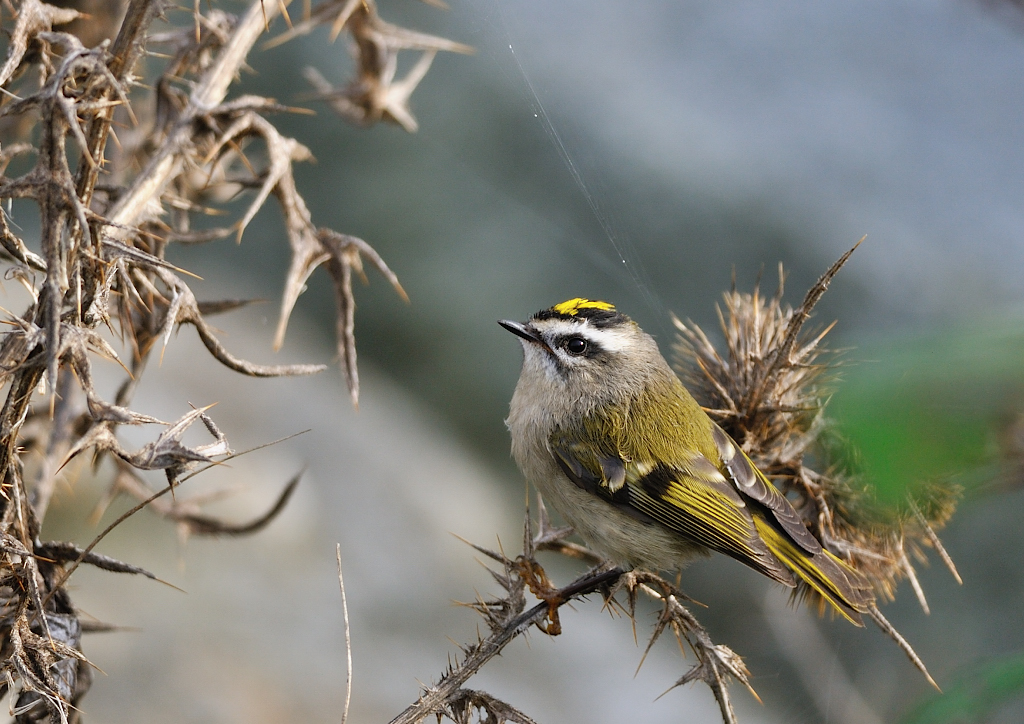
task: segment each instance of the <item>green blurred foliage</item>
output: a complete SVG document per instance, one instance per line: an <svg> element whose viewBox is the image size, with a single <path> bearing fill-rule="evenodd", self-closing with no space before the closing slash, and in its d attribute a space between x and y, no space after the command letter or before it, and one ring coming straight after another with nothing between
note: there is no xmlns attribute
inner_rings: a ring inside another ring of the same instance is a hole
<svg viewBox="0 0 1024 724"><path fill-rule="evenodd" d="M906 500L913 499L929 517L931 505L942 505L955 485L963 488L968 497L983 496L1018 485L1010 471L1017 470L1024 451L1018 438L1024 401L1024 323L1008 317L914 336L874 340L849 351L829 411L844 442L845 463L874 496L874 512L903 514ZM943 694L929 694L902 719L903 724L956 724L1013 721L1024 703L1024 653L1013 652L997 660L961 667ZM966 566L965 582L979 585L977 559L968 556L958 562ZM960 618L959 625L969 629L974 623Z"/></svg>
<svg viewBox="0 0 1024 724"><path fill-rule="evenodd" d="M1024 325L1002 321L876 342L852 350L829 409L848 445L847 463L864 478L883 507L891 507L924 491L928 484L945 481L964 485L970 493L994 478L1008 427L1024 407Z"/></svg>
<svg viewBox="0 0 1024 724"><path fill-rule="evenodd" d="M1018 700L1024 700L1024 653L986 663L971 665L945 693L931 696L902 719L902 724L969 724L991 721L996 714L1007 705Z"/></svg>

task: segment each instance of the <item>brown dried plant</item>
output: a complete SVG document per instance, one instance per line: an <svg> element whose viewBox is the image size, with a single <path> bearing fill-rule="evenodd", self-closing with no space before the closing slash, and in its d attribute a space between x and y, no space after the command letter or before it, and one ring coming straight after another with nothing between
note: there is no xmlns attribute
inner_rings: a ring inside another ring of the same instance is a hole
<svg viewBox="0 0 1024 724"><path fill-rule="evenodd" d="M202 514L198 501L167 494L198 472L235 454L205 407L167 423L131 408L133 395L153 351L165 347L178 327L191 324L214 359L233 370L254 377L313 374L324 365L260 365L235 357L219 340L207 317L245 305L244 300L197 301L185 272L166 261L167 247L241 236L247 225L272 196L281 208L291 255L274 346L281 346L292 310L310 275L322 265L331 277L337 309L337 348L353 403L358 400L352 279L368 261L405 298L396 276L367 242L315 224L295 182L292 165L312 158L306 146L280 133L267 116L293 110L261 96L227 97L250 51L280 14L290 26L279 42L325 23L347 33L356 51L356 80L346 94L345 116L366 124L385 119L416 130L407 100L437 50L468 52L467 47L384 23L373 0L320 3L295 25L287 15L288 0L254 0L239 17L197 2L187 12L163 0L130 0L112 41L100 40L105 28L75 7L55 7L38 0L3 0L0 12L9 41L0 73L0 204L0 255L7 279L23 284L31 299L21 313L7 312L0 348L0 378L7 391L0 415L0 640L1 695L10 696L16 722L75 722L91 677L80 643L84 628L64 584L80 563L122 573L153 574L92 552L102 533L88 548L38 539L59 471L80 453L113 464L113 481L97 513L122 493L140 501L126 516L147 505L177 525L183 534L249 534L278 514L298 480L292 479L270 512L251 522L235 526ZM196 229L192 219L244 191L255 192L246 212L229 226ZM112 401L96 391L91 367L96 356L119 361L126 378ZM118 437L121 425L156 425L162 430L138 450L127 449ZM396 57L407 47L425 52L411 75L396 81ZM187 445L181 436L198 421L212 437L207 444ZM154 487L142 471L161 471L166 485ZM263 165L250 161L254 144L262 145ZM32 206L37 210L38 233L24 233L31 228Z"/></svg>
<svg viewBox="0 0 1024 724"><path fill-rule="evenodd" d="M929 609L911 560L925 561L925 550L933 549L959 583L959 574L936 534L953 513L961 490L943 481L907 481L911 492L900 507L884 509L876 505L869 487L844 465L824 407L839 370L834 354L823 342L834 324L806 335L803 326L830 282L857 246L841 257L807 294L802 304L795 310L782 302L784 276L780 267L779 291L771 298L731 290L724 295L726 313L718 312L726 349L721 355L702 330L691 322L674 321L680 335L675 346L677 371L709 413L778 484L813 531L831 551L852 563L870 582L879 600L893 600L898 582L907 577L926 614Z"/></svg>
<svg viewBox="0 0 1024 724"><path fill-rule="evenodd" d="M803 327L835 275L857 248L853 247L820 278L795 310L782 302L781 266L779 292L767 300L756 290L747 294L733 290L725 294L726 313L719 312L726 350L722 354L696 324L674 320L680 335L676 344L677 371L708 412L778 484L825 546L864 573L880 600L892 599L898 580L908 577L926 612L928 608L908 555L922 559L926 548L934 548L959 582L956 570L935 533L953 512L959 491L941 483L922 484L903 509L883 514L872 503L868 489L836 461L824 408L836 374L835 354L822 344L831 326L808 334ZM464 687L465 682L516 637L535 627L552 636L561 632L560 606L594 593L601 593L606 607L623 613L636 625L636 604L641 593L662 608L641 661L664 632L671 631L683 648L694 652L695 662L672 687L700 680L712 690L725 724L737 722L727 685L736 680L752 692L750 674L741 657L728 647L714 643L707 631L685 605L690 599L675 585L653 572L615 568L593 552L570 540L571 528L552 528L541 500L536 534L527 511L523 551L517 558L469 544L501 567L490 572L504 593L499 597L467 604L483 617L490 634L462 647L462 658L390 724L414 724L432 715L467 724L475 707L480 721L529 722L530 718L510 705ZM547 550L595 563L595 567L565 587L555 588L536 559L536 552ZM936 685L912 647L872 604L869 615L932 684ZM540 602L527 610L527 588ZM823 472L810 468L810 459L824 462ZM813 597L807 588L797 590L797 597Z"/></svg>

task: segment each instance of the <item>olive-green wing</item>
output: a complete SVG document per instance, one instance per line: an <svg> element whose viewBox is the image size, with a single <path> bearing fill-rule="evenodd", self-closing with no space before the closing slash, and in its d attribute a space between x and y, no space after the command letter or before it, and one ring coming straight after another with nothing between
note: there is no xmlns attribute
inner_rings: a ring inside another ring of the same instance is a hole
<svg viewBox="0 0 1024 724"><path fill-rule="evenodd" d="M796 510L725 432L712 423L710 430L718 465L702 453L679 445L673 461L655 460L653 455L635 454L632 460L609 448L609 440L589 440L558 432L551 438L551 448L560 467L574 484L602 498L635 517L670 528L691 541L730 556L790 587L800 583L824 598L853 623L861 624L861 613L867 611L872 599L869 587L859 573L825 549L804 524Z"/></svg>
<svg viewBox="0 0 1024 724"><path fill-rule="evenodd" d="M638 519L661 525L680 534L686 540L733 557L784 584L794 586L795 580L789 570L766 546L744 501L722 471L699 452L694 452L686 462L673 464L650 460L625 460L610 452L594 452L595 446L577 442L563 435L556 435L551 442L551 449L559 466L569 479L580 488L605 500L620 510Z"/></svg>

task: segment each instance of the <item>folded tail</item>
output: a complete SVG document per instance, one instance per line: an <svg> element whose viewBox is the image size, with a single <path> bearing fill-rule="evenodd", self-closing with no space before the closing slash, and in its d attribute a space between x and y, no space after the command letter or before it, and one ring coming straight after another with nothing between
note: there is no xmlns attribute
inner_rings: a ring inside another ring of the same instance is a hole
<svg viewBox="0 0 1024 724"><path fill-rule="evenodd" d="M813 555L793 543L786 535L760 516L754 515L754 522L759 535L767 547L798 579L798 595L809 595L817 598L821 602L827 601L841 614L853 624L863 626L861 614L867 613L874 600L869 584L855 569L824 549Z"/></svg>

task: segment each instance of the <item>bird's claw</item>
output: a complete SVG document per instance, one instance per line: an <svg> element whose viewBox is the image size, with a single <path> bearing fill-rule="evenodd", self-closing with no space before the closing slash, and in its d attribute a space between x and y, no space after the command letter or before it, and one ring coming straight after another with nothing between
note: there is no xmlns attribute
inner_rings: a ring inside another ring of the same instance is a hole
<svg viewBox="0 0 1024 724"><path fill-rule="evenodd" d="M538 622L536 626L549 635L554 636L561 634L561 627L558 610L567 600L552 583L541 565L534 560L521 555L516 558L514 565L514 569L535 597L547 604L548 610L545 622Z"/></svg>

